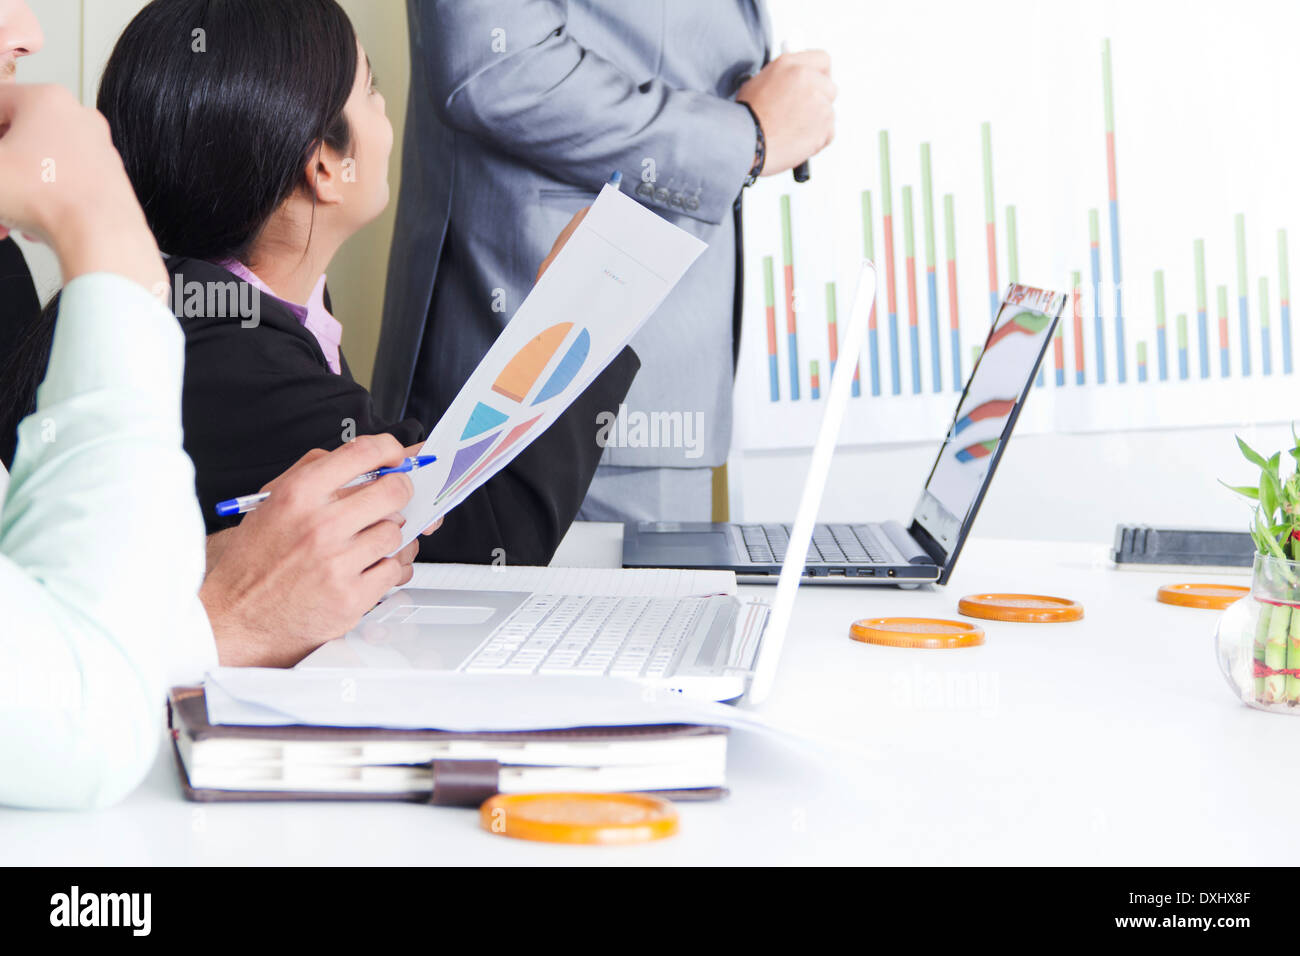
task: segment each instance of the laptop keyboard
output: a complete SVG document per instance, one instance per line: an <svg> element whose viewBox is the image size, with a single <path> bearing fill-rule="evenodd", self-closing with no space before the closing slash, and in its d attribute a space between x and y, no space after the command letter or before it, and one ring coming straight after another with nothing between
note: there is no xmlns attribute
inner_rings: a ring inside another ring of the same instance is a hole
<svg viewBox="0 0 1300 956"><path fill-rule="evenodd" d="M629 677L661 677L671 672L706 603L708 598L586 597L582 596L534 595L522 606L459 669L470 672L562 674Z"/></svg>
<svg viewBox="0 0 1300 956"><path fill-rule="evenodd" d="M853 564L881 564L890 562L886 548L870 525L816 524L807 560L812 563ZM740 525L744 543L751 561L762 564L780 564L784 562L789 540L790 525L772 524Z"/></svg>

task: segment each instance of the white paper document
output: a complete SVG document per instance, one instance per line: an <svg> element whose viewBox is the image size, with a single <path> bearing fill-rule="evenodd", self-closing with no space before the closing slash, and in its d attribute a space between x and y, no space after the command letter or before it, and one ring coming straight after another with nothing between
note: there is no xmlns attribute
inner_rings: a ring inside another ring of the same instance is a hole
<svg viewBox="0 0 1300 956"><path fill-rule="evenodd" d="M360 669L307 671L264 668L220 668L209 673L204 683L209 720L212 724L277 726L292 725L437 729L456 732L534 730L589 726L627 726L668 723L704 724L770 731L766 723L752 711L738 707L687 698L615 678L596 680L577 676L485 675Z"/></svg>
<svg viewBox="0 0 1300 956"><path fill-rule="evenodd" d="M437 456L437 462L411 474L415 494L405 509L404 545L488 480L548 427L619 353L660 304L707 245L621 193L617 187L606 184L583 221L521 305L423 445L420 454Z"/></svg>

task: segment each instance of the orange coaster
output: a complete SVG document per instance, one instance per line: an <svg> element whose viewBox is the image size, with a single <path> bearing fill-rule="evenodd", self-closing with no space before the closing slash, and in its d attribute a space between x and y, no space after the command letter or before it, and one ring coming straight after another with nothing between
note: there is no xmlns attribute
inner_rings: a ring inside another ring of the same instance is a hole
<svg viewBox="0 0 1300 956"><path fill-rule="evenodd" d="M1079 603L1069 599L1049 596L1007 593L990 593L963 597L958 604L958 612L967 616L1000 621L1042 623L1078 621L1084 617L1084 607Z"/></svg>
<svg viewBox="0 0 1300 956"><path fill-rule="evenodd" d="M1222 610L1250 593L1250 588L1245 586L1191 583L1167 585L1158 589L1156 597L1158 601L1166 604L1196 608Z"/></svg>
<svg viewBox="0 0 1300 956"><path fill-rule="evenodd" d="M876 618L856 621L850 628L850 637L854 640L866 643L897 647L939 649L977 646L984 644L984 630L978 626L964 622L939 619L917 618Z"/></svg>
<svg viewBox="0 0 1300 956"><path fill-rule="evenodd" d="M673 836L678 832L678 813L669 801L646 795L615 793L539 793L496 795L480 805L480 818L483 828L500 835L543 842L584 844L625 844L647 842Z"/></svg>

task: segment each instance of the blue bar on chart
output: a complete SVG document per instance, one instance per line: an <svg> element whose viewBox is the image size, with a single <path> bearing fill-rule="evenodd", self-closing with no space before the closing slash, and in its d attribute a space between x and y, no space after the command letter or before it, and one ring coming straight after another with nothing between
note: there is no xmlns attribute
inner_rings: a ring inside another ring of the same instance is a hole
<svg viewBox="0 0 1300 956"><path fill-rule="evenodd" d="M1188 338L1187 316L1184 312L1177 315L1177 333L1179 376L1180 380L1187 380L1189 376Z"/></svg>
<svg viewBox="0 0 1300 956"><path fill-rule="evenodd" d="M896 293L896 281L893 234L892 189L890 173L888 131L880 131L880 144L882 191L883 239L885 246L887 310L889 326L890 351L891 390L894 395L901 394L901 376Z"/></svg>
<svg viewBox="0 0 1300 956"><path fill-rule="evenodd" d="M930 326L932 391L936 393L942 391L942 369L939 343L940 339L934 211L932 187L930 144L924 143L921 147L922 181L926 263L926 279Z"/></svg>
<svg viewBox="0 0 1300 956"><path fill-rule="evenodd" d="M880 381L879 342L877 311L877 301L879 297L879 286L873 296L870 311L868 329L869 358L871 389L871 396L879 396L881 392ZM863 225L864 257L871 262L875 263L871 191L863 191L861 196ZM854 396L859 394L856 377Z"/></svg>
<svg viewBox="0 0 1300 956"><path fill-rule="evenodd" d="M800 396L797 327L797 319L795 309L795 295L790 197L784 194L781 198L781 210L783 245L783 262L785 289L785 306L787 322L788 350L788 362L790 374L790 400L798 400Z"/></svg>
<svg viewBox="0 0 1300 956"><path fill-rule="evenodd" d="M1261 276L1259 280L1259 303L1262 367L1262 374L1271 376L1271 319L1269 313L1269 303L1268 278Z"/></svg>
<svg viewBox="0 0 1300 956"><path fill-rule="evenodd" d="M1089 212L1090 255L1094 311L1094 326L1096 338L1095 348L1097 363L1096 384L1104 384L1106 380L1106 364L1103 321L1101 309L1101 276L1099 224L1098 210L1092 208Z"/></svg>
<svg viewBox="0 0 1300 956"><path fill-rule="evenodd" d="M908 309L908 319L912 381L912 394L921 393L921 366L914 233L912 194L911 186L903 186L902 193L904 224L904 248Z"/></svg>
<svg viewBox="0 0 1300 956"><path fill-rule="evenodd" d="M1207 380L1210 376L1207 290L1205 270L1204 239L1196 239L1194 243L1194 252L1196 283L1196 292L1200 369L1200 377Z"/></svg>
<svg viewBox="0 0 1300 956"><path fill-rule="evenodd" d="M1291 323L1289 285L1289 260L1287 246L1287 234L1285 229L1279 229L1278 234L1279 285L1279 308L1280 306L1284 374L1291 374L1293 370L1292 357Z"/></svg>
<svg viewBox="0 0 1300 956"><path fill-rule="evenodd" d="M1244 215L1239 213L1235 216L1236 250L1238 281L1238 303L1240 332L1241 368L1243 377L1251 375L1251 349L1248 313L1245 234Z"/></svg>
<svg viewBox="0 0 1300 956"><path fill-rule="evenodd" d="M765 298L765 315L770 385L770 401L775 402L780 401L779 374L778 366L773 261L772 256L764 256L762 260Z"/></svg>
<svg viewBox="0 0 1300 956"><path fill-rule="evenodd" d="M1115 139L1110 47L1110 40L1106 38L1103 42L1103 70L1107 158L1109 191L1109 203L1115 308L1116 350L1117 361L1116 368L1118 383L1126 382L1126 366L1125 339L1122 303L1122 288Z"/></svg>
<svg viewBox="0 0 1300 956"><path fill-rule="evenodd" d="M1228 291L1226 286L1220 284L1217 288L1218 320L1221 377L1226 378L1230 376L1230 357L1228 323Z"/></svg>
<svg viewBox="0 0 1300 956"><path fill-rule="evenodd" d="M1156 312L1158 374L1160 381L1166 381L1168 377L1167 358L1167 340L1165 294L1164 274L1163 270L1155 270L1154 277Z"/></svg>
<svg viewBox="0 0 1300 956"><path fill-rule="evenodd" d="M944 199L945 231L945 247L948 287L949 311L953 391L962 391L963 385L958 298L957 269L955 255L955 235L953 194L945 194Z"/></svg>

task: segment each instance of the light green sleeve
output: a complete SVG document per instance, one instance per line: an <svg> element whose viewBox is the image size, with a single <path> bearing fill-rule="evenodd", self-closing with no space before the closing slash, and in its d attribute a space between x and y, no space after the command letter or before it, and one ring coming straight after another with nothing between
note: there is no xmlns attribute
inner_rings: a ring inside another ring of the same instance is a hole
<svg viewBox="0 0 1300 956"><path fill-rule="evenodd" d="M204 531L195 497L193 468L182 448L180 405L184 340L175 317L138 285L115 275L95 274L76 278L64 290L46 378L39 391L36 411L22 422L12 475L0 505L0 803L42 807L87 807L115 802L135 787L149 768L158 744L168 672L176 659L216 662L211 633L196 596L204 565Z"/></svg>

